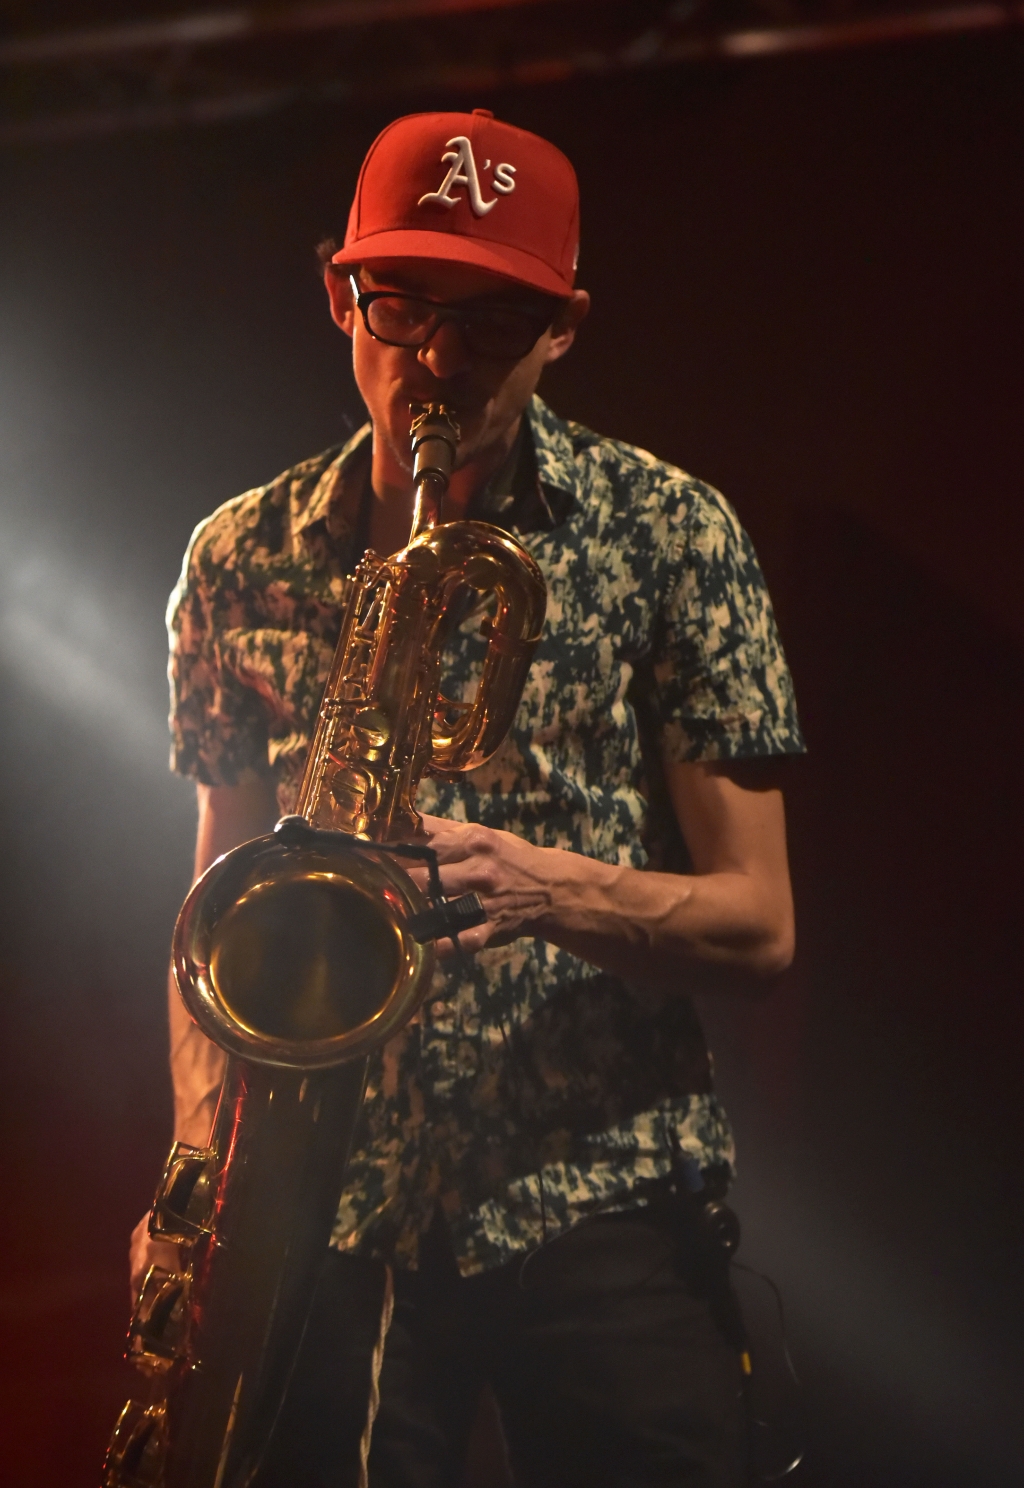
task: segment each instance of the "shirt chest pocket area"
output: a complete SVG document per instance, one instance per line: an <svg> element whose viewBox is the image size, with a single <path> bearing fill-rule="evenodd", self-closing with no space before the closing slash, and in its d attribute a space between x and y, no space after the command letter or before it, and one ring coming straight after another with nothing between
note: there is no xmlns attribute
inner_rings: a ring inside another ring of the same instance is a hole
<svg viewBox="0 0 1024 1488"><path fill-rule="evenodd" d="M636 660L650 651L652 624L650 607L638 596L607 595L600 604L578 600L575 596L565 603L555 588L549 606L544 635L534 659L517 724L528 729L539 742L549 741L561 728L584 734L599 734L622 728L627 719L626 691L633 676Z"/></svg>

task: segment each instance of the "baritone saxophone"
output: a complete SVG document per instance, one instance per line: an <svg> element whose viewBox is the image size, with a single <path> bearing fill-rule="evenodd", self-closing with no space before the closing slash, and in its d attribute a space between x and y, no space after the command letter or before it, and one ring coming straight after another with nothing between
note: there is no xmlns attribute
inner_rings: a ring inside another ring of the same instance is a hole
<svg viewBox="0 0 1024 1488"><path fill-rule="evenodd" d="M338 640L294 816L217 860L196 883L182 907L173 937L173 969L179 992L198 1027L228 1054L224 1085L207 1147L173 1146L156 1193L149 1234L179 1247L176 1269L150 1268L129 1330L128 1355L149 1381L122 1411L104 1464L103 1488L244 1488L258 1471L281 1404L327 1250L364 1087L368 1056L407 1022L427 993L435 962L434 942L484 919L476 895L446 903L414 800L424 774L453 778L489 759L512 724L543 622L546 586L534 560L513 537L488 523L440 520L460 433L450 410L430 405L411 423L416 503L410 543L392 558L366 552L351 579ZM481 627L487 643L479 685L471 700L447 699L440 691L444 643L473 599L491 608ZM430 888L422 892L402 865L416 860L426 866Z"/></svg>

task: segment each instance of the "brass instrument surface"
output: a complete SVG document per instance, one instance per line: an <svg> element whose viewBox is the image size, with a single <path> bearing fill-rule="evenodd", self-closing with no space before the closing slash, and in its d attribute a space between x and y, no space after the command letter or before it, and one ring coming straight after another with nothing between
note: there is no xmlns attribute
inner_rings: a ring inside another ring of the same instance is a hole
<svg viewBox="0 0 1024 1488"><path fill-rule="evenodd" d="M434 948L416 941L409 924L427 903L407 873L387 853L356 848L338 834L318 831L296 842L277 830L220 858L193 888L179 916L174 945L175 974L186 1007L204 1032L232 1055L257 1063L304 1071L330 1067L365 1054L396 1031L411 1015L434 968Z"/></svg>
<svg viewBox="0 0 1024 1488"><path fill-rule="evenodd" d="M347 624L339 643L339 671L347 680L343 686L328 685L297 808L312 821L377 841L419 835L421 828L413 797L423 774L457 776L486 762L500 745L512 723L543 622L546 590L539 568L512 537L486 523L456 522L429 528L390 561L369 553L357 569ZM453 702L438 692L447 621L459 596L493 596L494 614L483 621L489 645L474 700Z"/></svg>
<svg viewBox="0 0 1024 1488"><path fill-rule="evenodd" d="M362 1098L365 1058L308 1074L230 1058L206 1159L215 1170L206 1226L182 1248L187 1261L182 1273L149 1273L129 1336L129 1357L151 1378L151 1400L137 1402L117 1429L103 1478L110 1488L221 1488L248 1483L267 1444L304 1328L311 1294L326 1255L354 1122Z"/></svg>
<svg viewBox="0 0 1024 1488"><path fill-rule="evenodd" d="M482 522L438 523L458 440L457 426L444 409L430 408L413 421L416 508L409 546L387 560L368 551L353 576L294 819L220 857L193 886L174 927L173 968L179 991L197 1026L229 1055L210 1143L202 1150L175 1143L157 1191L149 1233L179 1246L180 1268L147 1276L129 1335L129 1356L149 1378L149 1402L130 1401L118 1422L104 1467L103 1488L241 1488L252 1480L271 1434L326 1254L365 1084L367 1056L408 1022L430 986L436 951L416 933L428 900L383 844L424 841L414 794L426 772L452 777L483 763L499 747L512 723L543 623L546 595L539 568L513 537ZM441 697L438 680L453 617L468 598L491 609L480 628L488 642L476 695L465 702Z"/></svg>

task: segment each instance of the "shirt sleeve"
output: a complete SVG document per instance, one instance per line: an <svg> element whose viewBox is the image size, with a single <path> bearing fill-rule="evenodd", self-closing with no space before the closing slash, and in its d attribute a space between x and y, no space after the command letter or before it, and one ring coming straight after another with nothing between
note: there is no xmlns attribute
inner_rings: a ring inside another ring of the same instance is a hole
<svg viewBox="0 0 1024 1488"><path fill-rule="evenodd" d="M717 492L696 483L696 496L688 512L672 561L673 570L653 659L653 694L651 698L655 724L666 758L675 761L713 760L803 753L805 748L797 713L793 686L761 569L752 545L731 508Z"/></svg>
<svg viewBox="0 0 1024 1488"><path fill-rule="evenodd" d="M244 684L235 669L225 664L232 632L219 629L215 612L215 588L208 567L209 528L216 516L198 527L186 553L181 577L171 596L168 609L171 754L171 769L207 785L236 785L269 773L267 713L258 690Z"/></svg>

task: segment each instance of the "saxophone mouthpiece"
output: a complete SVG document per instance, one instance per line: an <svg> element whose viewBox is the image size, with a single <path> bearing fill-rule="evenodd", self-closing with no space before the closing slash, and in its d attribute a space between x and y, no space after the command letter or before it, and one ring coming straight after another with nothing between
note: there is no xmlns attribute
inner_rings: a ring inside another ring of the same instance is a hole
<svg viewBox="0 0 1024 1488"><path fill-rule="evenodd" d="M416 496L413 524L410 540L438 523L444 497L447 491L455 461L460 432L452 409L444 405L424 405L410 404L410 411L413 416L410 431L413 459L413 478Z"/></svg>

